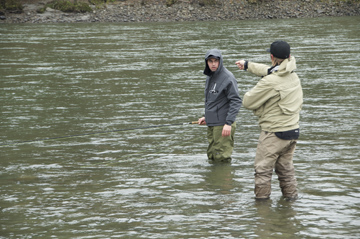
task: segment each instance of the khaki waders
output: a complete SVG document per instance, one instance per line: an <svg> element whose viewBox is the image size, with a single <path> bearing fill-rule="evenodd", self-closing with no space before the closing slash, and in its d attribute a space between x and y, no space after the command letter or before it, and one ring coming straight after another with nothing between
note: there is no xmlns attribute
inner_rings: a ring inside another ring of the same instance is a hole
<svg viewBox="0 0 360 239"><path fill-rule="evenodd" d="M277 175L283 196L288 199L297 199L297 184L295 176L295 172L293 162L293 156L297 140L284 140L277 137L274 133L262 131L260 135L255 158L255 194L257 199L265 199L270 197L271 191L271 180L274 168Z"/></svg>

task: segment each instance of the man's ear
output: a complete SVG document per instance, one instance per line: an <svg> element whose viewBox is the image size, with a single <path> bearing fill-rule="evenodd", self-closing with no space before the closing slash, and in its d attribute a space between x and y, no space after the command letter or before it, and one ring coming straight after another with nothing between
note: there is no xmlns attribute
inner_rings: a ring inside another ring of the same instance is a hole
<svg viewBox="0 0 360 239"><path fill-rule="evenodd" d="M272 65L274 65L274 58L273 54L270 54L270 58L271 58Z"/></svg>

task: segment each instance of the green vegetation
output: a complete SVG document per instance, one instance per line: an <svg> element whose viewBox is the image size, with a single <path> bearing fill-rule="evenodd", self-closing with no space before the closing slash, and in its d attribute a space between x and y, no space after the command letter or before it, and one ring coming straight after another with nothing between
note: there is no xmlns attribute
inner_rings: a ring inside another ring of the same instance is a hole
<svg viewBox="0 0 360 239"><path fill-rule="evenodd" d="M65 12L71 12L80 13L91 12L92 10L88 3L83 2L79 2L75 1L74 2L67 0L57 0L47 4L42 8L36 11L39 13L43 13L46 9L48 7Z"/></svg>
<svg viewBox="0 0 360 239"><path fill-rule="evenodd" d="M166 5L169 7L177 2L177 0L166 0Z"/></svg>
<svg viewBox="0 0 360 239"><path fill-rule="evenodd" d="M109 1L105 0L88 0L89 3L93 5L98 5L103 4Z"/></svg>
<svg viewBox="0 0 360 239"><path fill-rule="evenodd" d="M117 0L88 0L88 1L90 4L98 6L101 5L112 2L114 2Z"/></svg>
<svg viewBox="0 0 360 239"><path fill-rule="evenodd" d="M199 5L202 6L211 5L215 5L216 4L216 0L199 0Z"/></svg>
<svg viewBox="0 0 360 239"><path fill-rule="evenodd" d="M23 11L23 7L22 3L18 0L0 0L0 10L4 10L9 11L15 13L22 13Z"/></svg>
<svg viewBox="0 0 360 239"><path fill-rule="evenodd" d="M115 2L115 0L88 0L87 2L83 1L73 0L55 0L45 5L44 7L37 10L38 13L44 13L47 7L65 12L71 12L80 13L91 12L92 10L89 4L92 5L99 7L107 3L111 2Z"/></svg>

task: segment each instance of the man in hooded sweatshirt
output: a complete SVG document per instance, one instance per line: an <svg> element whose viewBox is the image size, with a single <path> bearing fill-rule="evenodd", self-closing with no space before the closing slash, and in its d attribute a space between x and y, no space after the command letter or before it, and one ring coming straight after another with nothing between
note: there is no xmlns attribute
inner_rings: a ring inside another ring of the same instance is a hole
<svg viewBox="0 0 360 239"><path fill-rule="evenodd" d="M303 99L303 94L300 80L295 72L296 66L295 58L290 55L290 47L288 43L284 41L275 41L271 45L269 50L272 66L241 60L236 62L239 68L252 73L263 78L255 86L243 96L243 103L244 107L253 111L255 115L259 117L259 123L261 130L255 158L255 195L256 199L269 199L271 191L271 180L274 167L279 180L281 190L284 198L288 200L293 200L298 197L296 181L293 162L293 156L299 133L299 114L302 107Z"/></svg>
<svg viewBox="0 0 360 239"><path fill-rule="evenodd" d="M205 117L200 118L198 121L199 124L208 126L207 135L209 146L208 144L207 154L209 163L230 163L234 144L234 135L236 127L236 115L238 114L242 101L239 95L236 79L232 73L223 66L223 58L219 49L210 49L205 56L205 67L204 74L207 76L205 86Z"/></svg>

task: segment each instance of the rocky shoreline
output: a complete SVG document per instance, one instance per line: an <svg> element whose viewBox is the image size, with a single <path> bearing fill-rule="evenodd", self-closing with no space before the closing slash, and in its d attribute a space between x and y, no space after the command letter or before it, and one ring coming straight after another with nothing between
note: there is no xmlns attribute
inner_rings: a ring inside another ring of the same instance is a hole
<svg viewBox="0 0 360 239"><path fill-rule="evenodd" d="M360 2L347 3L344 1L332 1L328 2L309 0L298 0L286 1L282 0L266 1L257 1L262 3L261 4L250 1L237 1L225 0L219 4L212 6L202 6L194 1L180 1L168 7L163 1L142 1L122 1L105 4L100 7L92 6L93 12L87 13L66 13L49 8L43 13L37 13L37 10L45 6L46 2L40 2L29 4L24 4L24 12L20 14L5 12L1 17L0 23L62 23L85 22L164 22L187 21L208 21L229 20L262 19L309 18L331 16L360 16Z"/></svg>

